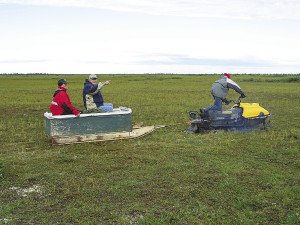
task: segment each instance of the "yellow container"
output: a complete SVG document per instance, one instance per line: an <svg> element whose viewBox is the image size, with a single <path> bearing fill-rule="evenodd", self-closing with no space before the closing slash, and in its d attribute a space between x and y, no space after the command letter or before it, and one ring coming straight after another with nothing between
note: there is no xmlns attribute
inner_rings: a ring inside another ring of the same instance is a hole
<svg viewBox="0 0 300 225"><path fill-rule="evenodd" d="M243 112L242 116L245 118L252 118L262 116L260 115L268 116L270 115L269 111L268 111L259 105L259 103L240 103L240 105L239 107L243 108Z"/></svg>

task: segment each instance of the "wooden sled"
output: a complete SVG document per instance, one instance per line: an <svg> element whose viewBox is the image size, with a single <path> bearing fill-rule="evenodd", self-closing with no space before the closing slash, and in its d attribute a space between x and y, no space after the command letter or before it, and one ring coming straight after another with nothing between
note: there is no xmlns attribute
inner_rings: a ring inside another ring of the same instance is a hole
<svg viewBox="0 0 300 225"><path fill-rule="evenodd" d="M44 114L46 121L46 131L52 144L57 145L88 142L93 142L136 138L141 137L154 131L154 130L163 126L132 127L132 118L131 120L132 110L129 108L121 107L113 109L113 112L105 113L81 114L80 117L76 118L72 115L53 116L52 114L48 112Z"/></svg>
<svg viewBox="0 0 300 225"><path fill-rule="evenodd" d="M131 132L124 131L124 132L101 133L99 134L80 135L66 136L52 136L51 139L51 143L55 145L71 144L76 143L93 142L108 141L124 139L129 139L138 138L146 135L152 132L156 129L161 127L162 126L157 127L153 126L147 126L145 127L133 128Z"/></svg>

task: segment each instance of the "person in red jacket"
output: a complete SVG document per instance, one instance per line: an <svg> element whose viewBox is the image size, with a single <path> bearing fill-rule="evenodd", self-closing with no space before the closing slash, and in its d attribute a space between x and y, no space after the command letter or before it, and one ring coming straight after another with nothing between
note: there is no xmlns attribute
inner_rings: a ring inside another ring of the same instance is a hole
<svg viewBox="0 0 300 225"><path fill-rule="evenodd" d="M68 115L73 114L77 117L81 116L79 110L72 105L69 97L67 93L67 82L65 79L61 79L59 80L58 81L58 88L55 92L53 96L53 99L50 105L50 110L54 116L57 115Z"/></svg>

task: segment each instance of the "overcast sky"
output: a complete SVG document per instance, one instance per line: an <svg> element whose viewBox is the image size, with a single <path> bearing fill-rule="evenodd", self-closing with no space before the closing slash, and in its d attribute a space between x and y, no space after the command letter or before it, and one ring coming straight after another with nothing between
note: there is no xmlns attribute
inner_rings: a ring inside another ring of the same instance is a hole
<svg viewBox="0 0 300 225"><path fill-rule="evenodd" d="M300 73L300 1L296 0L0 0L0 73L28 73L32 72L51 73L219 73L225 72L234 73Z"/></svg>

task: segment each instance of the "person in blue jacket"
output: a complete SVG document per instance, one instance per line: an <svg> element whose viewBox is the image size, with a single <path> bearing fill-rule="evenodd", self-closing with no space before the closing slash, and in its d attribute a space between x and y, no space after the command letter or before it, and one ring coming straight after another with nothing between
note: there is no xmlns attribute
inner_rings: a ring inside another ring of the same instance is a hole
<svg viewBox="0 0 300 225"><path fill-rule="evenodd" d="M95 74L91 74L88 79L85 80L83 91L83 99L84 105L87 110L92 110L99 109L104 112L112 112L113 110L113 104L111 103L105 103L102 95L100 91L103 87L110 84L110 81L101 82L97 83L97 75Z"/></svg>

